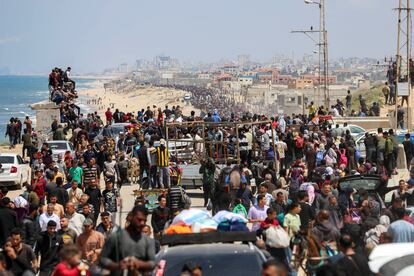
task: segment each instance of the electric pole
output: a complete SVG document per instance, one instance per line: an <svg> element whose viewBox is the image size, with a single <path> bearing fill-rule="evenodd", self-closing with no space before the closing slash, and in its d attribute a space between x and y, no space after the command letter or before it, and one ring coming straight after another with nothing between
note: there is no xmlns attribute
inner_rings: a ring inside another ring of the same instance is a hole
<svg viewBox="0 0 414 276"><path fill-rule="evenodd" d="M313 1L315 0L303 0L307 4L313 4L318 5L320 11L319 26L319 30L300 30L292 31L292 33L302 33L309 37L313 41L315 42L318 47L319 62L318 83L318 101L320 97L321 86L323 87L324 97L324 105L328 110L330 105L329 80L329 73L328 50L328 42L326 26L325 7L325 0ZM319 40L318 42L310 35L313 33L319 33Z"/></svg>
<svg viewBox="0 0 414 276"><path fill-rule="evenodd" d="M398 127L398 120L397 116L398 110L398 96L404 96L408 97L407 106L407 126L408 132L412 127L412 113L410 107L413 107L414 95L411 94L411 78L410 74L411 68L411 40L412 36L410 0L399 0L399 6L396 10L398 11L397 42L396 69L396 78L395 82L396 96L395 112L396 130ZM407 91L403 87L405 82L407 85Z"/></svg>

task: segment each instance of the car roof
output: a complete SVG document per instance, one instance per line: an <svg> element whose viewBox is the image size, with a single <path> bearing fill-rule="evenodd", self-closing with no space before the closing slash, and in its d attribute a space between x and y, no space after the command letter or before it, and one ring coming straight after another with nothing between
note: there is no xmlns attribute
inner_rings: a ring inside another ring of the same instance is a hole
<svg viewBox="0 0 414 276"><path fill-rule="evenodd" d="M18 155L19 154L13 153L0 153L0 156L7 156L5 157L9 156L13 156L14 157Z"/></svg>
<svg viewBox="0 0 414 276"><path fill-rule="evenodd" d="M213 254L215 255L244 254L251 254L255 252L255 247L247 244L230 244L215 243L211 244L205 244L183 245L176 246L164 248L159 254L163 256L174 255L175 257L182 256L194 255L201 256Z"/></svg>

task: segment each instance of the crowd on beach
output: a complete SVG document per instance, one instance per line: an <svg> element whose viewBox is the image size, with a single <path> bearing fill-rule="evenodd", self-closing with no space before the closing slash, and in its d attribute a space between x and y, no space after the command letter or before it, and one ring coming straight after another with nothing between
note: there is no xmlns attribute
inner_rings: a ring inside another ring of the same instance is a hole
<svg viewBox="0 0 414 276"><path fill-rule="evenodd" d="M16 198L8 198L8 188L0 189L0 275L79 275L101 274L105 271L113 275L121 275L123 271L147 273L156 267L155 255L160 249L159 239L166 234L192 232L191 227L174 227L173 220L184 210L191 210L191 200L180 182L180 155L173 153L167 139L185 140L190 156L188 162L200 164L205 208L214 215L222 211L236 214L248 222L241 230L255 232L257 236L257 246L270 261L263 266L263 275L294 275L298 269L292 262L298 255L295 245L299 239L310 241L308 251L323 259L313 267L315 273L326 273L334 271L340 275L372 275L368 265L368 256L374 247L386 243L414 242L414 224L406 208L414 204L414 173L407 179L399 179L399 185L392 189L392 201L389 207L383 206L381 200L365 189L341 188L338 184L342 177L357 175L377 175L385 188L389 179L398 177L397 163L400 143L394 131L378 129L377 134L367 133L365 139L366 157L362 158L349 129L327 123L332 110L310 104L307 114L277 114L272 117L247 112L230 105L227 98L221 97L218 90L174 85L170 87L192 92L192 104L205 114L183 114L180 106L151 107L133 112L107 108L104 119L94 113L81 115L75 103L76 97L75 82L70 80L70 67L64 72L56 67L52 72L49 81L51 100L61 107L61 116L51 124L51 140L70 140L75 150L55 157L46 141L40 148L33 140L33 130L30 119L26 119L22 138L23 152L27 151L32 171L32 180ZM148 212L144 199L138 197L125 222L121 220L122 200L120 194L124 185L137 185L140 189L161 190L158 200L159 206L152 211L151 220L147 223ZM412 162L414 147L408 134L402 143L407 164ZM203 267L184 268L181 275L201 275ZM278 237L287 236L288 244L275 246L268 241ZM19 142L20 133L12 133L7 129L13 145ZM121 130L114 136L112 128L120 126ZM10 123L18 128L19 123L14 120ZM351 95L344 106L350 104ZM270 274L272 268L279 273Z"/></svg>

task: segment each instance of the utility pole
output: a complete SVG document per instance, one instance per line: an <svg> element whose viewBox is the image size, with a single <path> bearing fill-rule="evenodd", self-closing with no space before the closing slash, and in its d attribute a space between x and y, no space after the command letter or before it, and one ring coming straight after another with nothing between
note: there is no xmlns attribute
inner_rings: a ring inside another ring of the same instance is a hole
<svg viewBox="0 0 414 276"><path fill-rule="evenodd" d="M396 10L398 11L397 42L396 69L396 82L395 86L396 92L395 117L396 125L396 130L398 127L398 120L397 116L398 110L398 96L401 95L399 89L399 83L407 83L407 91L408 95L407 110L407 126L408 132L412 127L412 116L411 107L413 106L414 96L411 92L411 78L410 74L411 68L411 39L412 35L411 20L411 15L410 0L399 0L399 6Z"/></svg>
<svg viewBox="0 0 414 276"><path fill-rule="evenodd" d="M330 103L329 81L329 71L328 50L328 34L326 28L325 6L325 0L320 0L319 4L320 12L320 22L321 26L320 30L321 30L320 34L322 35L321 43L323 56L323 61L324 87L324 98L326 107L329 109Z"/></svg>
<svg viewBox="0 0 414 276"><path fill-rule="evenodd" d="M325 0L313 1L315 0L303 0L307 4L317 4L320 10L319 26L319 30L313 30L313 29L305 31L301 30L292 31L292 33L302 33L309 37L311 40L315 42L318 47L319 61L318 84L318 99L320 98L320 94L321 86L323 87L324 97L324 105L329 109L330 96L329 89L329 73L328 50L328 42L326 26L325 7ZM313 33L319 33L319 39L318 43L310 34Z"/></svg>

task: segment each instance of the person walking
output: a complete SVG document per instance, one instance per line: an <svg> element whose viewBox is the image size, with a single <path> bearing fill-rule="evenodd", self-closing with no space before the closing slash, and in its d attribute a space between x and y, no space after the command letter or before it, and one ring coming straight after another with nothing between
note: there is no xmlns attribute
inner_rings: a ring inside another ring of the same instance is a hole
<svg viewBox="0 0 414 276"><path fill-rule="evenodd" d="M215 163L213 159L209 157L207 160L202 160L199 172L203 177L203 185L204 203L204 207L206 207L208 203L212 196L212 189L214 186L214 176L216 168Z"/></svg>
<svg viewBox="0 0 414 276"><path fill-rule="evenodd" d="M40 264L40 269L39 276L49 276L59 262L59 253L62 248L64 244L61 236L56 234L56 229L58 224L52 220L47 223L47 230L41 233L36 245L35 250L35 255L41 259ZM60 222L59 225L60 228Z"/></svg>
<svg viewBox="0 0 414 276"><path fill-rule="evenodd" d="M106 241L100 255L100 264L111 272L111 275L118 276L122 275L124 271L129 272L137 269L142 273L146 271L151 271L155 265L155 248L149 237L143 234L142 231L146 224L148 213L144 206L138 205L132 208L130 224L125 229L121 229L119 232L110 235L110 236ZM115 249L117 248L122 248L122 251Z"/></svg>

